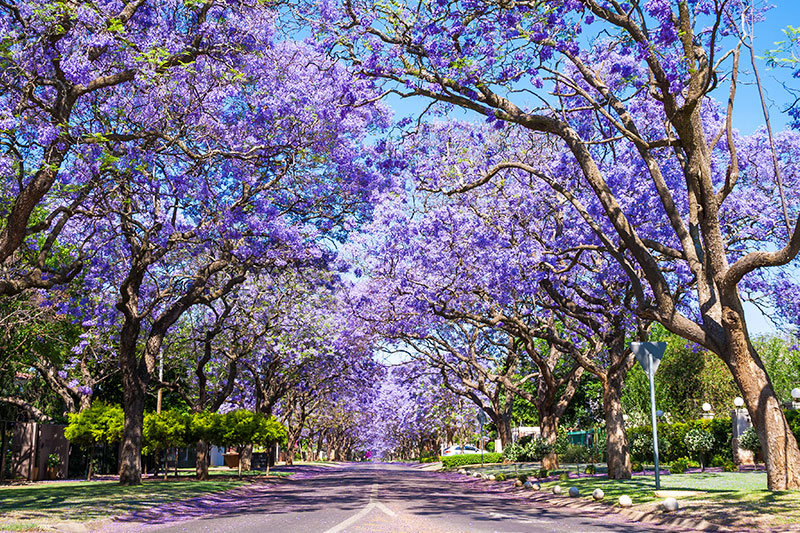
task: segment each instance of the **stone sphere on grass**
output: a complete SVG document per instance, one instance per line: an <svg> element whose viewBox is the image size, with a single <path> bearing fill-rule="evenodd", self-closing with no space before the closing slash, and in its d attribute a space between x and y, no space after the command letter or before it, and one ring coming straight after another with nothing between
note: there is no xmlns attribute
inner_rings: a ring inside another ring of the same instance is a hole
<svg viewBox="0 0 800 533"><path fill-rule="evenodd" d="M552 487L552 492L554 495L558 495L562 494L562 488L560 485L556 485Z"/></svg>
<svg viewBox="0 0 800 533"><path fill-rule="evenodd" d="M493 481L497 480L496 479L496 476L494 474L490 474L488 477L488 480Z"/></svg>
<svg viewBox="0 0 800 533"><path fill-rule="evenodd" d="M523 485L524 488L528 490L533 490L533 483L529 482L531 481L526 481Z"/></svg>
<svg viewBox="0 0 800 533"><path fill-rule="evenodd" d="M534 482L532 485L532 490L536 491L540 491L541 490L541 486L538 482Z"/></svg>
<svg viewBox="0 0 800 533"><path fill-rule="evenodd" d="M523 486L523 482L521 480L517 479L514 483L514 486L517 487L521 487Z"/></svg>
<svg viewBox="0 0 800 533"><path fill-rule="evenodd" d="M596 488L592 493L592 497L596 500L602 500L604 497L604 492L602 489Z"/></svg>
<svg viewBox="0 0 800 533"><path fill-rule="evenodd" d="M663 501L661 505L665 512L671 512L679 510L679 504L675 497L668 497Z"/></svg>
<svg viewBox="0 0 800 533"><path fill-rule="evenodd" d="M569 495L571 498L575 498L579 496L580 492L578 488L574 486L569 488Z"/></svg>
<svg viewBox="0 0 800 533"><path fill-rule="evenodd" d="M627 508L632 506L632 499L627 495L623 495L619 497L619 503L620 507Z"/></svg>

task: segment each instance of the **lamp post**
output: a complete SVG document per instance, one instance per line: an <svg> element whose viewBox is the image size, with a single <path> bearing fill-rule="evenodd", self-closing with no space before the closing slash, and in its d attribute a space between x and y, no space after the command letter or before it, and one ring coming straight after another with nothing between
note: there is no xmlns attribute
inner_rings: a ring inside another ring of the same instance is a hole
<svg viewBox="0 0 800 533"><path fill-rule="evenodd" d="M791 391L791 395L793 399L792 408L796 410L800 408L800 388L793 388Z"/></svg>
<svg viewBox="0 0 800 533"><path fill-rule="evenodd" d="M651 406L651 419L653 435L654 460L655 476L655 486L656 490L660 490L660 473L658 451L657 420L655 399L654 376L666 349L666 342L631 342L631 349L637 360L641 365L649 378Z"/></svg>
<svg viewBox="0 0 800 533"><path fill-rule="evenodd" d="M714 415L712 411L712 406L708 403L707 402L702 404L703 416L704 419L713 419Z"/></svg>

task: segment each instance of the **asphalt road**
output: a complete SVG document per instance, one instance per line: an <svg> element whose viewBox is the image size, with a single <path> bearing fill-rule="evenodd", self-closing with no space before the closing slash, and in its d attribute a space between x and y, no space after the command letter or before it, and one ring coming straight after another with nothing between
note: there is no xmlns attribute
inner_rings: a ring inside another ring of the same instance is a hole
<svg viewBox="0 0 800 533"><path fill-rule="evenodd" d="M174 509L168 517L163 512L148 519L144 516L138 517L150 524L147 530L163 532L219 532L330 533L349 532L357 533L531 532L620 532L633 533L676 530L627 521L623 516L613 513L590 516L584 511L554 507L530 501L517 495L491 490L485 483L465 476L443 476L401 465L359 463L330 469L313 478L250 487L233 497L221 497L194 510L191 506Z"/></svg>

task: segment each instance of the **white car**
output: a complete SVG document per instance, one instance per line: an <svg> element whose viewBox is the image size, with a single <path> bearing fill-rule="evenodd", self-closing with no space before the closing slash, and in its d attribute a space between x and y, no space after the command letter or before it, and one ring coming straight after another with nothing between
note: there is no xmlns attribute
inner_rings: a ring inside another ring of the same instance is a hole
<svg viewBox="0 0 800 533"><path fill-rule="evenodd" d="M477 448L471 445L465 445L462 450L461 446L452 446L447 448L443 451L442 456L449 456L463 454L475 454L482 453Z"/></svg>

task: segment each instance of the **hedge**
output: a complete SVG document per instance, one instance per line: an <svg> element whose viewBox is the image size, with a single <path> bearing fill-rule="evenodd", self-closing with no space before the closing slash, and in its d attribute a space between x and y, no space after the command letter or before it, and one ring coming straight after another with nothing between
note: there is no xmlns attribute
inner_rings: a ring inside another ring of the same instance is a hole
<svg viewBox="0 0 800 533"><path fill-rule="evenodd" d="M497 463L502 462L502 454L500 453L489 452L483 454L483 458L480 453L474 454L462 454L450 456L444 456L440 458L445 469L453 469L465 465L485 463Z"/></svg>
<svg viewBox="0 0 800 533"><path fill-rule="evenodd" d="M684 457L693 457L697 455L688 450L685 441L686 434L693 429L699 429L709 432L713 437L714 441L712 449L708 452L709 459L718 455L725 460L732 460L731 442L732 432L732 422L730 418L716 418L711 420L702 419L670 424L662 423L658 424L659 454L661 461L665 464ZM652 428L648 425L629 428L627 433L632 460L639 462L647 462L652 461Z"/></svg>

